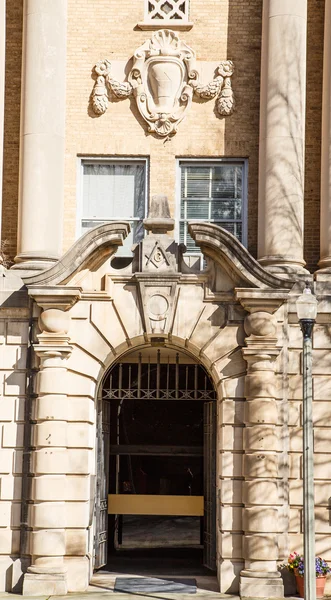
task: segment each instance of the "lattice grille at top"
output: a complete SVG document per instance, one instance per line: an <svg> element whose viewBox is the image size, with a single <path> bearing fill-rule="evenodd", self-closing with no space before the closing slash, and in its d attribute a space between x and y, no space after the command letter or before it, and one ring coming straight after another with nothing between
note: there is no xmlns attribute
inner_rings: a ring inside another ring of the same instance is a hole
<svg viewBox="0 0 331 600"><path fill-rule="evenodd" d="M189 0L146 0L147 10L147 16L148 20L173 20L188 21L189 11Z"/></svg>

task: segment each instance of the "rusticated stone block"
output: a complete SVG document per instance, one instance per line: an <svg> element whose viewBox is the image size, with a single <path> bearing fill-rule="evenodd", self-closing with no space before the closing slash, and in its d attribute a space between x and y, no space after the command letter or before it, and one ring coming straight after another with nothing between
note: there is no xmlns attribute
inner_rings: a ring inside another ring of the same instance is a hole
<svg viewBox="0 0 331 600"><path fill-rule="evenodd" d="M224 506L221 509L221 520L220 527L222 532L229 531L236 532L241 532L243 528L242 521L242 507Z"/></svg>
<svg viewBox="0 0 331 600"><path fill-rule="evenodd" d="M68 391L67 371L65 367L59 368L44 369L38 373L37 382L37 393L41 395L46 394L54 394L54 389L60 395L66 395Z"/></svg>
<svg viewBox="0 0 331 600"><path fill-rule="evenodd" d="M11 345L11 344L18 345L24 345L28 343L29 325L28 320L17 320L11 319L7 321L6 344Z"/></svg>
<svg viewBox="0 0 331 600"><path fill-rule="evenodd" d="M221 432L222 430L220 446L222 450L236 450L243 451L243 431L244 431L243 427L233 426L227 425L222 427Z"/></svg>
<svg viewBox="0 0 331 600"><path fill-rule="evenodd" d="M278 491L279 482L274 480L273 481L267 480L252 480L243 482L243 502L246 504L261 505L263 500L263 505L277 505L282 503L279 497L279 489Z"/></svg>
<svg viewBox="0 0 331 600"><path fill-rule="evenodd" d="M50 449L45 448L37 450L33 453L31 464L32 470L35 474L62 474L68 472L68 451L64 448L54 448Z"/></svg>
<svg viewBox="0 0 331 600"><path fill-rule="evenodd" d="M242 542L243 538L242 533L234 533L226 532L224 533L220 533L221 543L221 554L223 558L234 559L243 559Z"/></svg>
<svg viewBox="0 0 331 600"><path fill-rule="evenodd" d="M256 400L247 400L245 404L245 420L246 424L269 424L273 425L278 423L278 414L277 401L270 399L266 399L260 398Z"/></svg>
<svg viewBox="0 0 331 600"><path fill-rule="evenodd" d="M31 527L48 530L66 528L66 508L64 502L43 502L41 503L29 505L29 526Z"/></svg>
<svg viewBox="0 0 331 600"><path fill-rule="evenodd" d="M245 387L245 392L246 398L251 399L262 397L263 398L275 398L275 384L276 382L274 374L272 370L266 371L251 372L246 376Z"/></svg>
<svg viewBox="0 0 331 600"><path fill-rule="evenodd" d="M248 507L244 508L243 513L243 528L246 533L257 532L262 532L268 533L273 532L278 533L279 526L278 523L278 508L266 507L264 505L263 509L257 506L255 507Z"/></svg>
<svg viewBox="0 0 331 600"><path fill-rule="evenodd" d="M64 554L68 556L85 556L87 552L87 529L67 529L65 532L65 550Z"/></svg>
<svg viewBox="0 0 331 600"><path fill-rule="evenodd" d="M314 376L313 379L313 394L314 400L331 400L331 377L325 376Z"/></svg>
<svg viewBox="0 0 331 600"><path fill-rule="evenodd" d="M242 504L242 489L243 483L241 480L225 479L220 482L221 500L222 504Z"/></svg>
<svg viewBox="0 0 331 600"><path fill-rule="evenodd" d="M276 455L263 453L257 453L255 454L246 454L243 459L244 461L244 476L252 478L259 478L278 477L278 458Z"/></svg>
<svg viewBox="0 0 331 600"><path fill-rule="evenodd" d="M33 436L34 438L34 445L38 447L67 447L67 424L61 421L55 421L49 420L38 424L34 426Z"/></svg>
<svg viewBox="0 0 331 600"><path fill-rule="evenodd" d="M24 425L15 423L6 423L3 427L3 437L2 444L4 448L22 448L24 444Z"/></svg>
<svg viewBox="0 0 331 600"><path fill-rule="evenodd" d="M222 452L220 456L221 472L224 477L242 477L242 454L234 454L230 452Z"/></svg>
<svg viewBox="0 0 331 600"><path fill-rule="evenodd" d="M238 400L226 400L221 403L222 415L222 423L227 424L242 425L244 420L244 401Z"/></svg>
<svg viewBox="0 0 331 600"><path fill-rule="evenodd" d="M243 547L244 547L244 557L251 560L264 561L270 561L278 559L278 544L277 537L272 534L256 534L252 535L245 535Z"/></svg>
<svg viewBox="0 0 331 600"><path fill-rule="evenodd" d="M280 451L280 443L277 429L275 426L265 425L255 425L251 426L247 426L244 430L244 448L248 450L267 451L271 451L275 452Z"/></svg>
<svg viewBox="0 0 331 600"><path fill-rule="evenodd" d="M22 493L22 477L18 476L8 475L0 475L0 496L1 500L20 500Z"/></svg>
<svg viewBox="0 0 331 600"><path fill-rule="evenodd" d="M4 374L4 396L24 396L25 394L26 376L24 372L8 372Z"/></svg>
<svg viewBox="0 0 331 600"><path fill-rule="evenodd" d="M331 481L315 481L314 485L315 495L315 505L318 506L318 505L329 506L329 499L331 496ZM289 484L290 504L302 506L303 502L303 484L302 480L291 480Z"/></svg>
<svg viewBox="0 0 331 600"><path fill-rule="evenodd" d="M31 540L35 554L39 556L63 556L65 553L65 531L60 529L51 529L47 531L47 536L44 530L30 532Z"/></svg>

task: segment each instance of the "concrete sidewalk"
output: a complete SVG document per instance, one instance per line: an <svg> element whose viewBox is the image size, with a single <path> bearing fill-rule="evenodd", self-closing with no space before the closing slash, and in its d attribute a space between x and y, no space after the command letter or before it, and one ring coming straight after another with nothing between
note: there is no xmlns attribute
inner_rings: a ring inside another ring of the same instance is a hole
<svg viewBox="0 0 331 600"><path fill-rule="evenodd" d="M148 592L130 593L114 592L115 581L117 577L123 577L123 573L100 571L94 574L90 586L86 592L74 593L70 593L66 595L46 595L30 597L8 593L0 593L0 600L62 600L66 598L75 600L156 600L240 600L239 595L227 594L222 594L216 591L215 581L215 577L205 576L200 576L196 577L197 583L197 592L192 594L178 593L166 593ZM286 600L298 600L298 597L287 597ZM252 598L251 600L262 600L260 599ZM158 577L162 578L162 574Z"/></svg>
<svg viewBox="0 0 331 600"><path fill-rule="evenodd" d="M47 595L30 597L8 593L0 593L0 600L61 600L65 598L70 598L80 600L105 600L109 599L114 600L152 600L156 599L161 600L240 600L239 596L219 593L206 590L199 590L194 594L185 594L179 593L175 594L157 593L148 593L130 594L114 592L110 589L104 588L99 588L96 586L89 586L89 589L83 593L71 593L64 596Z"/></svg>
<svg viewBox="0 0 331 600"><path fill-rule="evenodd" d="M69 599L70 598L80 600L104 600L108 599L115 600L147 600L151 599L166 600L220 600L224 599L231 600L239 600L238 596L220 594L212 592L207 592L192 594L159 594L155 593L151 594L135 594L115 593L107 590L99 591L88 590L86 593L71 593L65 596L45 596L24 597L20 595L8 593L0 593L0 600L61 600L65 598ZM292 600L298 600L297 598Z"/></svg>

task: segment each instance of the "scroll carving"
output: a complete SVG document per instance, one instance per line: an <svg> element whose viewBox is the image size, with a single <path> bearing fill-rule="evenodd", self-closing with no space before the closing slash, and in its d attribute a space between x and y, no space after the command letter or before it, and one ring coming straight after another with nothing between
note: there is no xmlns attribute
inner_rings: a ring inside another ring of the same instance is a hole
<svg viewBox="0 0 331 600"><path fill-rule="evenodd" d="M186 43L181 41L174 31L165 29L155 32L152 37L134 52L132 69L129 74L127 82L119 82L112 77L111 70L111 63L106 59L97 63L94 68L98 76L92 94L92 104L95 114L100 115L104 114L108 107L110 93L120 100L132 96L135 100L139 111L148 126L148 131L153 132L162 137L175 134L178 126L191 104L193 96L205 100L216 99L216 111L221 116L230 115L234 109L234 97L231 83L234 67L232 61L222 61L219 65L215 79L206 85L201 84L197 69L195 53Z"/></svg>

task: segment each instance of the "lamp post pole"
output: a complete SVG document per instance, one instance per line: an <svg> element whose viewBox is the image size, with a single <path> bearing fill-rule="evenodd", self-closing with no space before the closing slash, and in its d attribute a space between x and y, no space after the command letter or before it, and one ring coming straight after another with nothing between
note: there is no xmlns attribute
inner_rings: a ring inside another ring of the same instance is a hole
<svg viewBox="0 0 331 600"><path fill-rule="evenodd" d="M317 312L317 302L316 297L312 295L307 283L303 294L299 298L297 302L297 310L300 324L303 335L303 510L304 532L304 594L305 600L316 600L316 578L315 555L315 527L314 504L314 468L313 459L314 455L313 438L313 419L312 408L313 404L312 383L312 334Z"/></svg>

